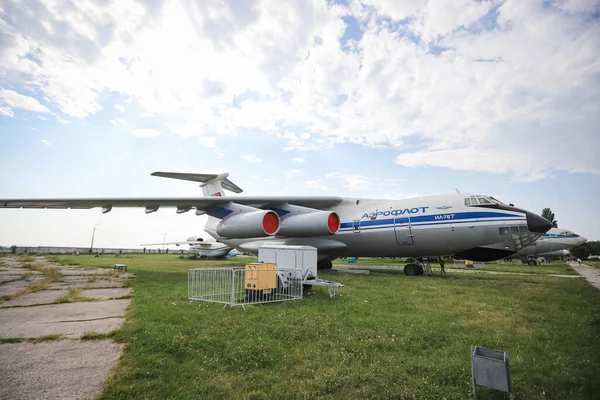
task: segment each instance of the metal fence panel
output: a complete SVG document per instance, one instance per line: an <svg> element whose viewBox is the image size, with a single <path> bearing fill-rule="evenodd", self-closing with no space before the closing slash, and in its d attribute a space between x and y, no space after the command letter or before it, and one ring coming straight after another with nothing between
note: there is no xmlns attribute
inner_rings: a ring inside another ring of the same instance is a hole
<svg viewBox="0 0 600 400"><path fill-rule="evenodd" d="M188 301L203 301L219 303L231 306L238 306L295 300L302 299L303 289L301 271L296 269L279 269L272 271L252 271L245 268L227 267L223 268L200 268L188 270ZM266 273L276 273L275 279L267 279ZM256 287L255 282L264 282L261 286ZM266 286L265 281L269 282Z"/></svg>

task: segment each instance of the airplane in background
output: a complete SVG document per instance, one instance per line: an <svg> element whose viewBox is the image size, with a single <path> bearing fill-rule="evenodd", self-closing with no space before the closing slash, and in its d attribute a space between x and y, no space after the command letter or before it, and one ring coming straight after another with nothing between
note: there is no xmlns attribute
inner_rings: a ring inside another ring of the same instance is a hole
<svg viewBox="0 0 600 400"><path fill-rule="evenodd" d="M569 230L556 228L552 228L531 244L523 248L512 256L529 265L537 265L537 257L564 257L570 255L570 249L587 241L585 237L576 234Z"/></svg>
<svg viewBox="0 0 600 400"><path fill-rule="evenodd" d="M262 244L307 245L318 249L318 269L331 269L333 259L340 257L435 257L451 255L476 261L489 261L509 257L535 241L552 227L549 221L531 212L505 204L490 196L458 193L399 200L354 198L331 196L277 196L273 197L253 196L226 197L224 189L240 194L243 190L228 179L228 173L214 174L155 172L152 176L199 182L205 197L195 198L91 198L69 199L0 199L0 208L56 208L85 209L101 207L103 213L110 212L113 207L144 207L146 213L156 212L160 207L175 207L178 214L195 210L195 214L209 216L204 230L219 242L244 252L256 254Z"/></svg>
<svg viewBox="0 0 600 400"><path fill-rule="evenodd" d="M174 245L178 246L186 244L190 246L187 252L188 256L192 258L209 259L225 258L232 249L233 248L225 244L214 241L206 241L201 237L189 237L186 241L161 243L147 244L143 244L140 246L157 246Z"/></svg>

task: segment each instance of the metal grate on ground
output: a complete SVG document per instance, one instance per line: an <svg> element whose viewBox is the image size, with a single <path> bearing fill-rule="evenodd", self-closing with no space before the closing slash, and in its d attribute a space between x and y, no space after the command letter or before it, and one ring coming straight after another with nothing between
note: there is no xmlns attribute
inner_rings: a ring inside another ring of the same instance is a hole
<svg viewBox="0 0 600 400"><path fill-rule="evenodd" d="M248 270L244 267L226 267L222 268L200 268L188 270L188 301L202 301L218 303L231 306L239 306L297 300L302 299L303 289L301 271L297 269L280 269L269 271L254 271ZM265 285L259 288L252 288L251 282L261 281L262 277L262 282L266 282L266 278L274 283ZM269 277L265 274L274 274Z"/></svg>

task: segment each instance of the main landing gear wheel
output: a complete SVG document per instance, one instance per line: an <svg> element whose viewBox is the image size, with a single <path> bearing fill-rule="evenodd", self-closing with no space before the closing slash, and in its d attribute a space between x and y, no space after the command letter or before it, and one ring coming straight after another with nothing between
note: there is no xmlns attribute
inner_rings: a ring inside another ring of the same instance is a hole
<svg viewBox="0 0 600 400"><path fill-rule="evenodd" d="M328 261L322 261L317 263L317 269L320 270L328 270L332 269L332 261L326 260Z"/></svg>
<svg viewBox="0 0 600 400"><path fill-rule="evenodd" d="M529 260L528 263L529 266L533 266L537 265L537 262L534 260Z"/></svg>
<svg viewBox="0 0 600 400"><path fill-rule="evenodd" d="M410 263L412 264L408 264L404 267L404 271L405 275L410 276L414 276L419 275L419 272L420 268L418 264L416 264Z"/></svg>

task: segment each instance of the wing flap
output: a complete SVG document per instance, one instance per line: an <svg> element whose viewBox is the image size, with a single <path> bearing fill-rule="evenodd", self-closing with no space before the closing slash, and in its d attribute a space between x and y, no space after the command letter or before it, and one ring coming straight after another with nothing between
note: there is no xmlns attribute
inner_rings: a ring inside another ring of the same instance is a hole
<svg viewBox="0 0 600 400"><path fill-rule="evenodd" d="M227 203L232 202L258 208L273 206L284 203L319 209L325 209L333 206L343 201L342 197L329 197L321 196L299 197L290 196L280 197L266 197L241 196L237 197L211 197L189 198L86 198L64 199L0 199L0 208L55 209L86 209L100 207L105 209L115 207L170 207L174 207L179 209L192 208L199 210L205 210L211 207L223 205Z"/></svg>

